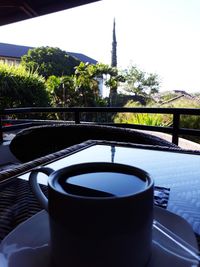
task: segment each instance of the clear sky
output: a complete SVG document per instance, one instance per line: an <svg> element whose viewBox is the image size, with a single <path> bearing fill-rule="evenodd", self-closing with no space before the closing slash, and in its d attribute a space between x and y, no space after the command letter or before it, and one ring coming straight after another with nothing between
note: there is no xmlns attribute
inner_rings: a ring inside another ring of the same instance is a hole
<svg viewBox="0 0 200 267"><path fill-rule="evenodd" d="M118 67L126 68L132 64L137 66L145 72L152 72L159 75L161 83L160 91L167 90L185 90L189 92L200 92L200 0L104 0L95 3L20 22L0 27L0 42L31 46L51 46L58 47L66 51L83 53L105 64L110 64L111 60L113 18L115 17L116 21L117 51L118 63Z"/></svg>

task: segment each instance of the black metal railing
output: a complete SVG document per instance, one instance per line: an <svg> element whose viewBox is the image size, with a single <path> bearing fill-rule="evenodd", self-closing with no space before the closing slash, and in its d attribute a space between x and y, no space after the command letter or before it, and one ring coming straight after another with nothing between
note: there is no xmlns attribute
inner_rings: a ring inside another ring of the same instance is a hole
<svg viewBox="0 0 200 267"><path fill-rule="evenodd" d="M183 115L196 116L200 116L200 109L186 108L162 108L136 107L132 108L110 107L75 107L71 108L57 107L53 108L49 107L32 107L28 108L20 108L6 109L0 112L0 141L3 142L3 133L6 132L24 128L34 125L44 124L49 123L58 123L61 121L49 120L40 120L30 119L32 120L25 119L19 120L19 118L11 121L15 124L11 126L3 126L3 123L10 121L5 116L13 115L17 116L18 114L49 113L72 113L74 120L73 120L76 125L82 123L81 118L81 114L86 113L103 113L107 114L122 113L134 113L157 114L168 114L172 115L172 125L167 127L155 126L136 124L115 123L109 122L98 122L93 121L93 123L111 125L129 128L167 133L172 135L172 143L179 145L178 144L178 140L180 135L196 136L200 137L200 130L196 129L180 128L180 116Z"/></svg>

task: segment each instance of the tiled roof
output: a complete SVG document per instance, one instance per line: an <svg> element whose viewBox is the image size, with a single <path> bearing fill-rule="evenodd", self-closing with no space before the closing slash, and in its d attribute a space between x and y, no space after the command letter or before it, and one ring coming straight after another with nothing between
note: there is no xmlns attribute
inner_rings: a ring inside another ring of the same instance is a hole
<svg viewBox="0 0 200 267"><path fill-rule="evenodd" d="M89 57L85 55L80 53L68 52L67 52L68 54L76 58L85 63L88 62L91 64L96 64L97 62L96 60Z"/></svg>
<svg viewBox="0 0 200 267"><path fill-rule="evenodd" d="M20 58L27 53L29 49L33 49L34 47L25 46L19 45L10 44L6 43L0 43L0 57L7 57ZM70 55L76 58L85 63L87 62L91 64L96 64L97 62L96 60L89 57L83 54L72 52L66 52Z"/></svg>
<svg viewBox="0 0 200 267"><path fill-rule="evenodd" d="M0 43L0 56L7 57L11 57L20 58L28 52L28 50L33 48L34 47L30 47L18 45L4 43Z"/></svg>

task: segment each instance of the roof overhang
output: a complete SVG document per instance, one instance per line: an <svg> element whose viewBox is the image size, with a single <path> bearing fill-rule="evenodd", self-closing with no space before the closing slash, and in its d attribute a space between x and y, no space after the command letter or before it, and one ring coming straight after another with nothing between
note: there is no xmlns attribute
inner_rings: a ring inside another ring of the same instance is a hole
<svg viewBox="0 0 200 267"><path fill-rule="evenodd" d="M102 1L100 0L1 0L0 3L0 26L24 20L31 18L48 14L75 7L99 1Z"/></svg>

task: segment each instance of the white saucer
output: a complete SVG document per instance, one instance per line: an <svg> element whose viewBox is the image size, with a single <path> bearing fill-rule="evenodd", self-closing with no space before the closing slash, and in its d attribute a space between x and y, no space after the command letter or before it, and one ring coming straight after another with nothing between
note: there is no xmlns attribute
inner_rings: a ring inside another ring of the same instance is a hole
<svg viewBox="0 0 200 267"><path fill-rule="evenodd" d="M15 228L0 244L0 267L50 267L50 258L49 235L48 214L43 210ZM177 250L176 246L171 244L162 233L153 228L153 246L152 257L147 267L167 267L171 266L176 267L194 267L199 265L197 261L192 262L187 260L187 255L185 252ZM178 235L194 247L197 248L196 240L193 232L189 224L182 218L170 212L160 208L155 207L154 219L156 220Z"/></svg>

